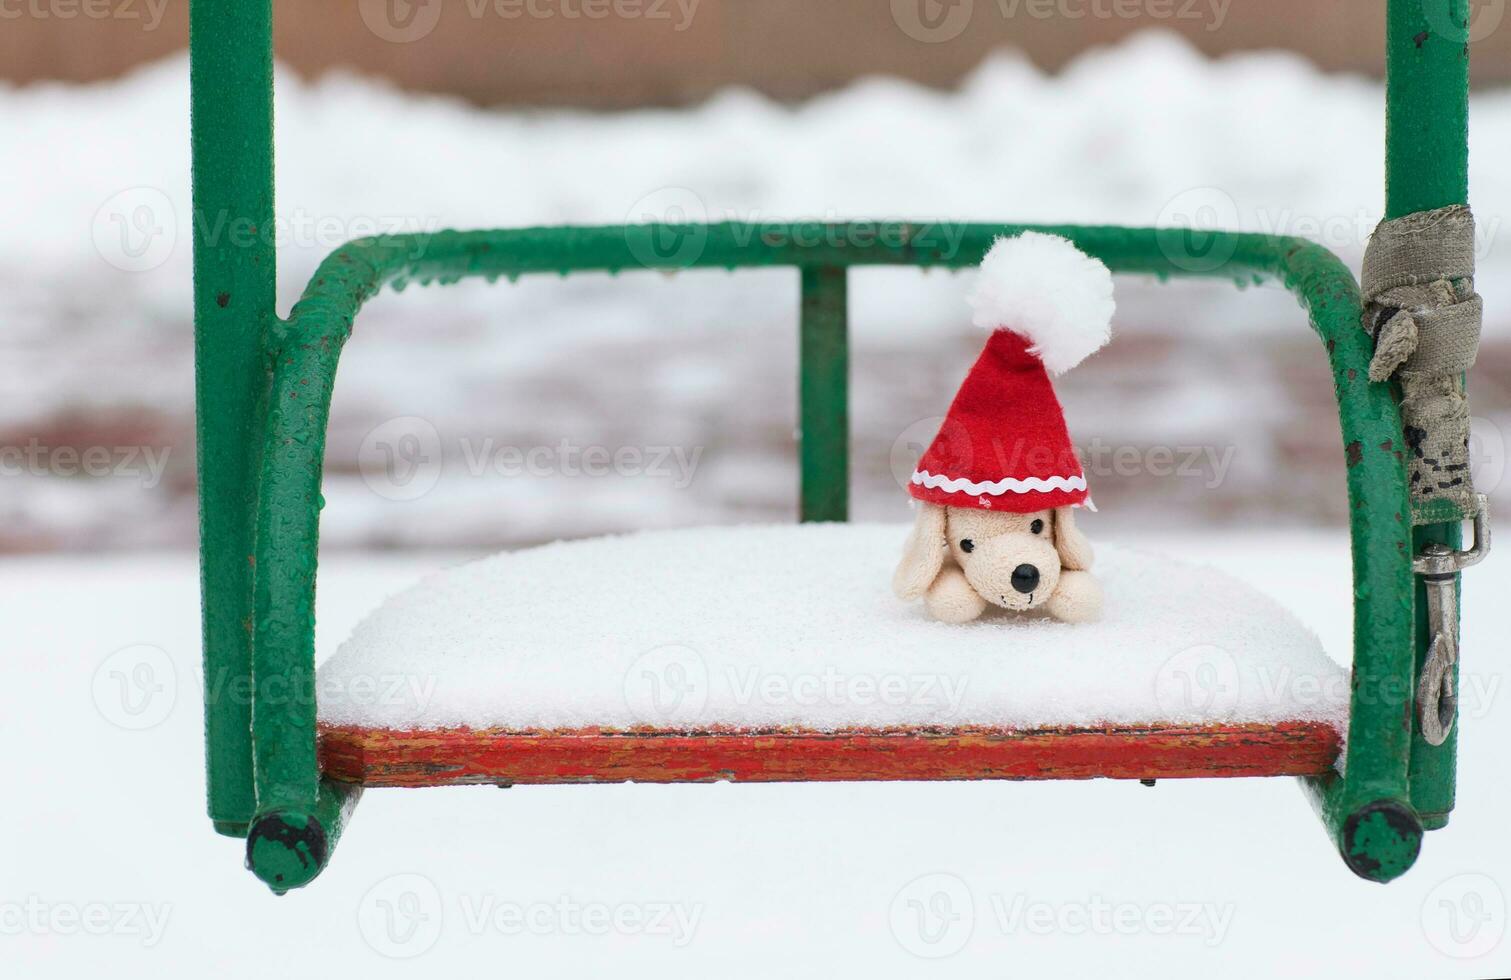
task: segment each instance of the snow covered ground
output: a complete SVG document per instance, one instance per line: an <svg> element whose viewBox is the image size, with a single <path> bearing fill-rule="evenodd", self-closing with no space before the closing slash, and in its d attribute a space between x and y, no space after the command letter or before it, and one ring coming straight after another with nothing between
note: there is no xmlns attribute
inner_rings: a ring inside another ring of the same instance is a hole
<svg viewBox="0 0 1511 980"><path fill-rule="evenodd" d="M1254 53L1212 63L1169 35L1151 34L1088 54L1054 77L1005 52L950 94L877 78L791 108L736 90L689 110L615 113L484 111L342 75L311 83L283 73L277 98L279 290L286 309L322 256L348 238L375 231L705 218L768 221L841 218L1117 222L1142 225L1187 221L1314 237L1356 265L1382 203L1383 94L1377 81L1322 73L1292 55ZM784 518L792 513L796 282L791 274L699 272L668 279L650 274L386 293L365 310L338 383L328 461L326 540L334 546L476 547L551 539L568 523L584 532ZM8 179L0 189L0 445L9 491L0 499L0 550L188 545L194 541L187 65L178 57L107 85L0 88L0 155ZM1060 388L1109 520L1174 525L1189 521L1318 523L1342 519L1342 467L1327 373L1290 297L1278 290L1121 281L1114 343ZM853 291L855 513L864 519L903 519L906 499L892 480L900 455L927 438L980 342L966 319L961 278L899 270L857 272ZM1498 379L1511 363L1511 248L1499 225L1511 202L1511 91L1477 92L1472 109L1471 189L1480 222L1487 337L1474 387L1483 487L1499 488L1511 394ZM427 465L424 493L400 493L366 478L386 447L414 445ZM582 456L595 449L635 451L642 463L583 474ZM95 449L107 462L83 471L75 455Z"/></svg>
<svg viewBox="0 0 1511 980"><path fill-rule="evenodd" d="M1417 867L1384 888L1353 879L1330 848L1294 781L1026 784L531 787L369 792L326 873L310 888L276 900L242 868L239 843L215 836L202 815L197 596L193 559L179 553L100 559L61 556L0 559L10 681L0 698L9 803L0 815L0 957L6 976L139 978L304 976L741 977L1099 976L1484 978L1511 974L1511 946L1504 941L1511 857L1504 845L1504 746L1511 737L1498 638L1507 635L1511 565L1495 558L1466 574L1464 715L1459 808L1449 829L1429 836ZM1347 650L1349 589L1345 535L1333 532L1163 534L1129 541L1215 564L1285 602L1337 658ZM463 556L335 554L321 566L319 651L328 657L367 610L420 575Z"/></svg>

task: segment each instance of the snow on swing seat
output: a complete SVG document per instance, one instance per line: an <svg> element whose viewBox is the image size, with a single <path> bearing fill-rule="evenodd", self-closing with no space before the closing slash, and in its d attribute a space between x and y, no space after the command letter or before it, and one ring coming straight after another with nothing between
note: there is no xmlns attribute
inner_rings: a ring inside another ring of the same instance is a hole
<svg viewBox="0 0 1511 980"><path fill-rule="evenodd" d="M1099 543L1096 570L1106 594L1103 620L1078 626L997 611L967 625L944 625L890 594L890 579L907 527L829 524L662 531L561 543L500 555L437 573L380 605L320 669L318 688L322 767L335 778L375 785L624 781L1156 777L1319 773L1335 764L1347 716L1348 679L1308 629L1267 596L1215 570Z"/></svg>

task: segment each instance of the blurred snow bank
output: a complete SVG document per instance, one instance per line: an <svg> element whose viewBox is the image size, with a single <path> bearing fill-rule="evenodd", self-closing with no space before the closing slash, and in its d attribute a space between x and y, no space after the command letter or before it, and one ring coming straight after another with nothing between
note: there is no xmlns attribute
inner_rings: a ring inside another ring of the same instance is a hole
<svg viewBox="0 0 1511 980"><path fill-rule="evenodd" d="M935 219L1159 224L1191 220L1316 238L1356 266L1382 203L1383 93L1378 82L1327 74L1288 54L1253 54L1210 62L1172 36L1155 33L1088 54L1052 78L1010 53L992 58L952 94L878 78L792 108L736 90L684 111L490 113L347 76L308 82L281 72L277 99L280 298L286 311L321 258L344 240L376 231L634 221L665 216L669 200L689 219ZM337 391L329 466L327 528L335 543L493 544L636 526L783 517L791 513L795 286L787 273L577 278L384 294L364 312ZM0 506L5 547L192 541L192 383L187 62L178 57L104 86L0 89L7 222L0 230L0 447L40 442L41 456ZM1164 513L1175 498L1189 519L1338 518L1342 483L1327 378L1292 300L1279 290L1121 280L1114 345L1061 386L1076 437L1108 452L1097 495L1110 515ZM975 348L957 276L887 270L857 272L852 290L856 510L861 517L897 517L903 498L889 477L898 457L945 407ZM1488 361L1501 360L1511 251L1499 229L1511 192L1511 93L1475 97L1470 181L1481 228ZM402 501L359 475L375 440L413 416L422 448L438 451L433 489ZM63 471L58 446L172 450L164 474L108 487ZM592 448L699 451L694 477L659 481L617 467L587 478L563 460ZM1483 370L1476 392L1492 466L1503 466L1499 419L1510 401ZM496 457L498 449L549 449L529 480ZM1198 462L1184 483L1171 484L1183 454Z"/></svg>

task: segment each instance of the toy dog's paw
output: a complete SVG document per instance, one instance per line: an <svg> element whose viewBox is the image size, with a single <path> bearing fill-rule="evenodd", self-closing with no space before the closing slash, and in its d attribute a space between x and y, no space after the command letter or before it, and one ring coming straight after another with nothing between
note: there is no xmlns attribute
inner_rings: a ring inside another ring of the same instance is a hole
<svg viewBox="0 0 1511 980"><path fill-rule="evenodd" d="M1080 623L1093 621L1101 617L1102 605L1102 591L1096 579L1088 572L1067 570L1062 572L1059 582L1045 609L1055 619L1069 623Z"/></svg>
<svg viewBox="0 0 1511 980"><path fill-rule="evenodd" d="M968 622L977 618L986 610L987 602L971 586L959 568L947 568L938 575L925 594L925 605L930 615L935 619L946 623L957 624Z"/></svg>

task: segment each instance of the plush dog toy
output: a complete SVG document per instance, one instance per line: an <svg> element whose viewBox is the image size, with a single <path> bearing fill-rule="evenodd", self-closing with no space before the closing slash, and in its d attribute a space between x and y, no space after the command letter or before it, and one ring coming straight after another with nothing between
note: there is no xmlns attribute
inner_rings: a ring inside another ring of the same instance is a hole
<svg viewBox="0 0 1511 980"><path fill-rule="evenodd" d="M1090 571L1093 556L1090 545L1075 525L1071 506L1025 513L951 507L922 502L893 581L896 594L907 601L923 597L929 614L943 622L964 623L979 617L990 604L1017 611L1041 609L1061 621L1080 622L1096 619L1101 609L1101 591Z"/></svg>
<svg viewBox="0 0 1511 980"><path fill-rule="evenodd" d="M992 331L985 348L963 383L936 437L921 458L907 490L917 501L917 518L893 580L894 592L905 601L923 598L929 614L944 622L965 623L994 606L1020 612L1039 609L1064 622L1085 622L1101 615L1101 589L1091 573L1092 549L1075 525L1074 508L1091 505L1085 476L1068 434L1049 375L1066 371L1108 342L1113 308L1111 276L1105 266L1057 236L1027 232L995 243L984 258L971 300L976 325Z"/></svg>

